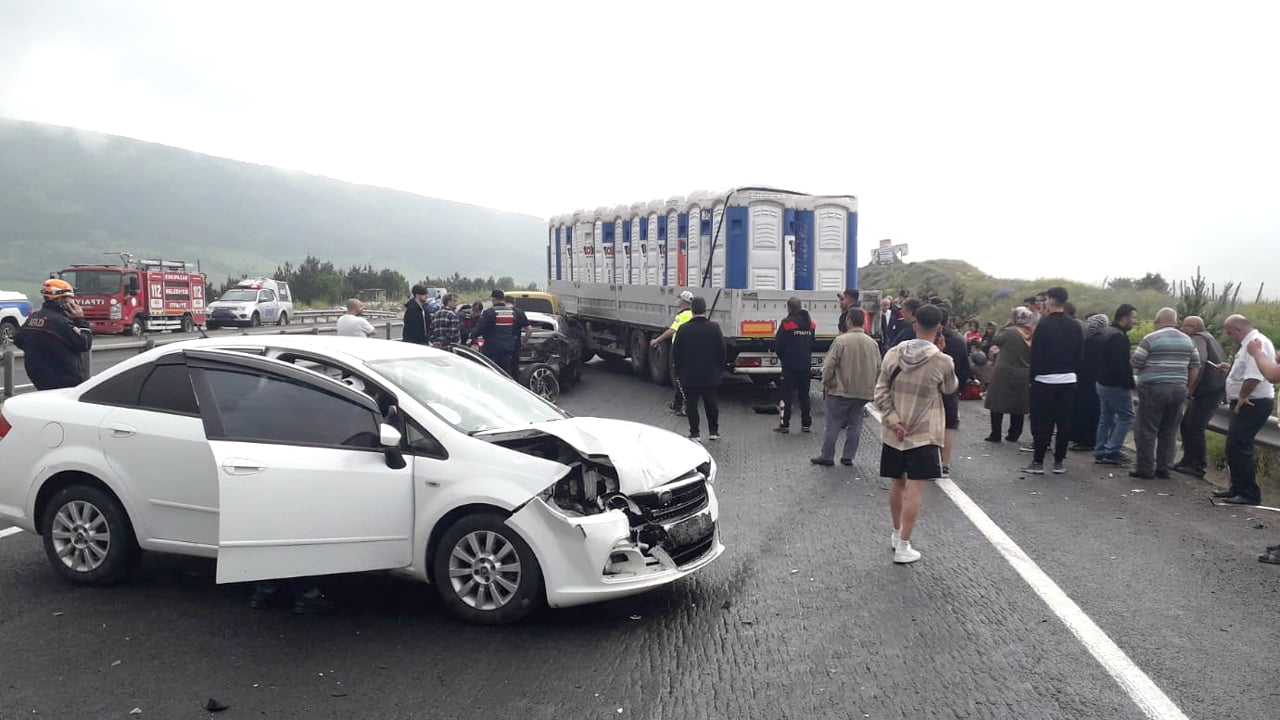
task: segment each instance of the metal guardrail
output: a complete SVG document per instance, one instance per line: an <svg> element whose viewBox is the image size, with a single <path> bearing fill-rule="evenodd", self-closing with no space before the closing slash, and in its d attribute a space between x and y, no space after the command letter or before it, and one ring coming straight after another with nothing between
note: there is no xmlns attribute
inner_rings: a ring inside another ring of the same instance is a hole
<svg viewBox="0 0 1280 720"><path fill-rule="evenodd" d="M86 379L93 374L93 352L101 353L136 350L140 353L161 346L196 339L187 334L180 336L158 340L152 337L142 340L95 348L83 355L82 369ZM24 356L24 352L7 345L0 355L0 375L2 375L2 392L0 400L34 389L30 385L15 386L16 361ZM319 334L336 332L336 327L319 327L313 324L310 328L281 329L276 333L249 333L247 329L241 329L240 336L259 335ZM386 340L392 340L392 328L402 325L401 320L382 322ZM395 316L395 313L378 313L377 315ZM210 338L227 337L229 335L217 335ZM345 311L336 314L342 315Z"/></svg>
<svg viewBox="0 0 1280 720"><path fill-rule="evenodd" d="M290 320L305 324L309 319L312 323L324 321L334 321L346 313L345 308L327 310L314 310L296 311L290 316ZM385 319L394 319L402 317L399 313L384 311L365 311L362 316L371 321Z"/></svg>
<svg viewBox="0 0 1280 720"><path fill-rule="evenodd" d="M1255 438L1255 444L1272 449L1280 449L1280 420L1273 416L1267 419L1266 425L1259 432ZM1216 410L1208 425L1208 429L1226 435L1233 414L1228 405L1223 405Z"/></svg>

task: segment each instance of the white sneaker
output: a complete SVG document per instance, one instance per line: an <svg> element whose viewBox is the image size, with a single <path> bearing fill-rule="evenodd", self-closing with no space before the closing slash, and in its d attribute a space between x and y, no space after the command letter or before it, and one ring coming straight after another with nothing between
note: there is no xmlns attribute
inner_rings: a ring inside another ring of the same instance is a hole
<svg viewBox="0 0 1280 720"><path fill-rule="evenodd" d="M909 540L905 541L900 541L894 553L894 562L898 564L906 564L913 563L921 559L922 554L913 548Z"/></svg>
<svg viewBox="0 0 1280 720"><path fill-rule="evenodd" d="M896 551L901 541L900 538L900 531L896 529L892 531L891 538L891 549Z"/></svg>

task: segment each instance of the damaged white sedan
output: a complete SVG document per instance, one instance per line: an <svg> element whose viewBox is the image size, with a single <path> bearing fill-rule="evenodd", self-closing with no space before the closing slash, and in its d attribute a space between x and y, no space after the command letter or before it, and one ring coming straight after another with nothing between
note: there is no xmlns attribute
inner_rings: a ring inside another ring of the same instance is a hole
<svg viewBox="0 0 1280 720"><path fill-rule="evenodd" d="M543 603L560 608L635 594L679 579L710 563L724 551L718 532L714 461L703 447L665 430L626 421L572 417L481 363L460 354L403 343L316 336L248 336L177 343L145 352L75 388L34 393L7 400L0 415L0 519L41 535L51 565L72 582L106 585L127 578L142 550L216 557L218 583L386 569L435 584L446 607L466 621L512 623Z"/></svg>

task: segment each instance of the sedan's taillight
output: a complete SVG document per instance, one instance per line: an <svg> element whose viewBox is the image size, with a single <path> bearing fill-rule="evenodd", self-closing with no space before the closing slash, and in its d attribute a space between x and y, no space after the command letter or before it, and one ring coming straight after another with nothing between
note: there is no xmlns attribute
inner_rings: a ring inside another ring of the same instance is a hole
<svg viewBox="0 0 1280 720"><path fill-rule="evenodd" d="M0 439L3 439L12 428L10 424L4 417L2 412L0 412Z"/></svg>

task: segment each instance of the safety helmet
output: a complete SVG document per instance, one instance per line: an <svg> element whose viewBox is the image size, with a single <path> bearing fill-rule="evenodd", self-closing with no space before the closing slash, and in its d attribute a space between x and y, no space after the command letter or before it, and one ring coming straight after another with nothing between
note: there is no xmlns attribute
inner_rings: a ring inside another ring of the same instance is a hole
<svg viewBox="0 0 1280 720"><path fill-rule="evenodd" d="M71 284L61 279L53 278L44 281L41 292L42 296L48 299L55 299L63 297L74 297L74 289Z"/></svg>
<svg viewBox="0 0 1280 720"><path fill-rule="evenodd" d="M694 298L694 294L688 290L682 291L679 296L679 299L687 302L692 303Z"/></svg>

